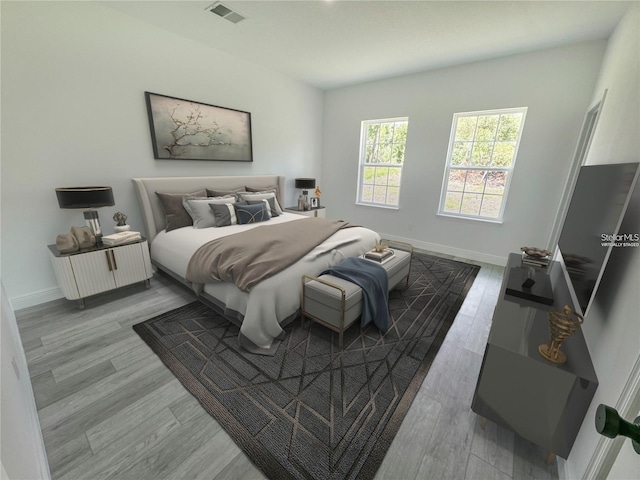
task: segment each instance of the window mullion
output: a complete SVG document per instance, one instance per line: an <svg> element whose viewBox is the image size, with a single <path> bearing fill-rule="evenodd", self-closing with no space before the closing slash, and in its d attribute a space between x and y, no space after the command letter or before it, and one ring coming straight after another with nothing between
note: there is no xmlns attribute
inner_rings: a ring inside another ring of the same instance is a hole
<svg viewBox="0 0 640 480"><path fill-rule="evenodd" d="M501 121L503 116L499 115L495 133L494 133L492 149L491 157L489 166L493 165L494 159L495 147L497 140L498 133L500 126Z"/></svg>
<svg viewBox="0 0 640 480"><path fill-rule="evenodd" d="M510 171L512 167L506 167L498 166L500 167L478 166L471 166L465 167L451 166L447 168L449 168L455 170L478 170L501 171Z"/></svg>

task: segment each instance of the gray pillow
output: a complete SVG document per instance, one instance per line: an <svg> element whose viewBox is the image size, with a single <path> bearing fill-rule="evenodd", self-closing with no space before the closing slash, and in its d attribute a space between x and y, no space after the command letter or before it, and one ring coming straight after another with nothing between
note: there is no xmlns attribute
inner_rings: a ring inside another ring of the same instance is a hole
<svg viewBox="0 0 640 480"><path fill-rule="evenodd" d="M193 227L198 229L202 228L215 227L215 222L213 212L209 207L210 204L216 204L235 203L235 194L222 197L183 197L183 204L184 207L191 217L193 221Z"/></svg>
<svg viewBox="0 0 640 480"><path fill-rule="evenodd" d="M275 217L280 216L275 205L277 199L270 197L265 199L259 200L250 200L246 202L246 204L253 205L262 203L266 204L270 217Z"/></svg>
<svg viewBox="0 0 640 480"><path fill-rule="evenodd" d="M275 210L279 215L284 214L274 193L276 192L270 191L268 192L255 192L257 193L249 192L243 192L239 193L239 200L246 202L261 200L270 198L274 199Z"/></svg>
<svg viewBox="0 0 640 480"><path fill-rule="evenodd" d="M193 221L191 217L184 208L182 201L185 196L194 197L206 197L206 189L202 189L197 191L189 193L165 193L155 192L159 199L165 215L166 225L166 232L179 228L192 225Z"/></svg>
<svg viewBox="0 0 640 480"><path fill-rule="evenodd" d="M232 203L220 204L216 204L210 203L209 206L213 213L214 219L214 227L220 227L238 224L234 205L236 205Z"/></svg>
<svg viewBox="0 0 640 480"><path fill-rule="evenodd" d="M272 191L276 194L276 198L280 197L279 196L279 187L276 183L276 185L272 185L263 187L251 187L245 186L245 190L251 193Z"/></svg>
<svg viewBox="0 0 640 480"><path fill-rule="evenodd" d="M208 197L219 197L224 196L233 195L237 197L237 194L245 191L245 187L237 187L237 188L225 190L213 190L208 188L206 189Z"/></svg>

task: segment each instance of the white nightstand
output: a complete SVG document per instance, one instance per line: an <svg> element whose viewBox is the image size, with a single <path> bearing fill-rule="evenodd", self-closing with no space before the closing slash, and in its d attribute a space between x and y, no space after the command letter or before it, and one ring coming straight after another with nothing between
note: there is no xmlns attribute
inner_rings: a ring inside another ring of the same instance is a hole
<svg viewBox="0 0 640 480"><path fill-rule="evenodd" d="M149 279L153 276L147 240L143 238L138 242L109 247L105 246L95 247L71 253L60 253L54 244L48 246L52 265L57 279L58 285L65 297L70 300L78 300L80 307L84 309L84 298L93 295L135 283L144 281L149 288Z"/></svg>
<svg viewBox="0 0 640 480"><path fill-rule="evenodd" d="M324 206L320 206L319 208L308 210L298 210L297 207L290 207L283 209L287 212L305 216L312 217L326 218L326 211Z"/></svg>

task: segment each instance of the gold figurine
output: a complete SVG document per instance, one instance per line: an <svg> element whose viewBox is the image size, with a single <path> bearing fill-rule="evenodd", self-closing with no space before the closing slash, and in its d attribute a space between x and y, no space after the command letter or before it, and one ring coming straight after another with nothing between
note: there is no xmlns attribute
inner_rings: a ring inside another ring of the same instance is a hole
<svg viewBox="0 0 640 480"><path fill-rule="evenodd" d="M563 343L567 339L577 331L579 325L583 324L584 318L567 305L565 305L562 312L553 310L549 311L549 319L551 338L549 342L538 347L539 353L546 359L557 364L561 364L566 362L566 355L560 349Z"/></svg>

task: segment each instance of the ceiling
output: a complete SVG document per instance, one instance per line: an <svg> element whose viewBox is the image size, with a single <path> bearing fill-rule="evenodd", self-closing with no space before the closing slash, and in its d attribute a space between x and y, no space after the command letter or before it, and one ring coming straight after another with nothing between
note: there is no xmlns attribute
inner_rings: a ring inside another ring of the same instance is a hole
<svg viewBox="0 0 640 480"><path fill-rule="evenodd" d="M235 24L208 11L215 0L203 1L105 1L105 5L179 35L248 61L288 75L317 88L328 89L374 80L589 40L607 38L632 2L602 1L379 1L312 0L286 1L259 0L255 1L222 0L224 4L247 19Z"/></svg>

